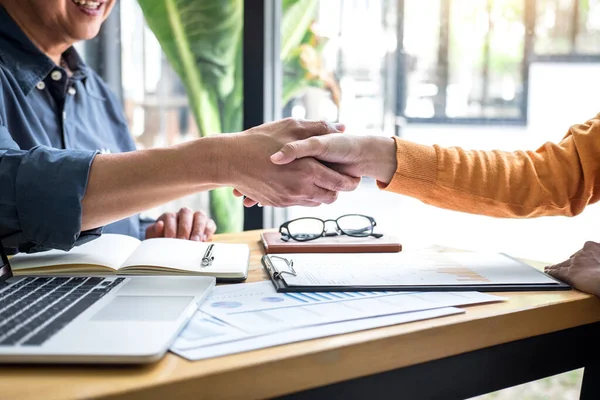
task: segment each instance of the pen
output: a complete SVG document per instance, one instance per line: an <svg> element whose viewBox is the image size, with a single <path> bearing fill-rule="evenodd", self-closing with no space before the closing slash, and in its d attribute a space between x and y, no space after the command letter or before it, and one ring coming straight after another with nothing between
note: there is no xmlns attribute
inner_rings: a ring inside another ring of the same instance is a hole
<svg viewBox="0 0 600 400"><path fill-rule="evenodd" d="M214 244L210 244L205 252L201 262L201 267L207 267L211 265L213 260L214 260L214 256L212 255L213 251Z"/></svg>

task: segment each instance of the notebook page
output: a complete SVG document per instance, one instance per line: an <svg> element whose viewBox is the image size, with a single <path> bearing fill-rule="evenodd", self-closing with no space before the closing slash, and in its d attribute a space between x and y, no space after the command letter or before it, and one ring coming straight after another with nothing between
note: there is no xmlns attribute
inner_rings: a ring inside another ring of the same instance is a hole
<svg viewBox="0 0 600 400"><path fill-rule="evenodd" d="M131 268L140 266L159 267L210 275L217 274L235 274L247 270L249 255L249 249L247 245L243 244L200 242L171 238L156 238L143 241L129 259L123 263L122 268ZM209 267L201 267L202 259L207 249L210 244L214 244L212 255L215 259Z"/></svg>
<svg viewBox="0 0 600 400"><path fill-rule="evenodd" d="M31 254L19 254L11 259L11 265L14 270L20 270L45 266L72 265L97 265L104 266L116 269L131 255L140 243L138 239L126 235L114 234L103 234L98 238L79 246L77 246L67 252L59 250L52 250L44 252Z"/></svg>
<svg viewBox="0 0 600 400"><path fill-rule="evenodd" d="M331 254L281 254L281 256L293 261L293 266L297 276L283 273L282 277L289 286L389 286L404 285L417 286L421 285L450 286L454 285L541 284L558 284L555 280L538 270L501 254L457 252L455 253L413 253ZM272 262L278 270L290 270L282 259L271 258Z"/></svg>

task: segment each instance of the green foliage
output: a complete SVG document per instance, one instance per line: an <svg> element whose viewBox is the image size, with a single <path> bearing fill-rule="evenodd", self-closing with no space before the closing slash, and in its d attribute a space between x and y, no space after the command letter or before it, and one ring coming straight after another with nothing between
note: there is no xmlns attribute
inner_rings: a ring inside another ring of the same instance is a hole
<svg viewBox="0 0 600 400"><path fill-rule="evenodd" d="M321 52L328 41L316 33L312 25L317 10L318 0L283 0L282 47L281 58L283 66L283 74L282 105L287 104L290 100L299 95L309 87L320 87L329 90L335 103L339 105L339 87L332 74L325 70L322 64Z"/></svg>
<svg viewBox="0 0 600 400"><path fill-rule="evenodd" d="M242 130L243 93L242 48L243 0L138 0L148 25L158 40L169 62L184 84L192 111L202 136ZM323 43L310 28L317 10L318 0L282 0L283 9L281 58L284 65L284 104L293 96L297 95L308 86L323 86L323 75L320 71L320 60L318 52ZM230 189L218 189L210 192L211 214L217 224L219 232L241 231L243 223L243 208L240 199L234 197Z"/></svg>
<svg viewBox="0 0 600 400"><path fill-rule="evenodd" d="M220 133L224 130L219 106L229 103L241 105L242 83L238 71L241 67L239 53L241 52L243 4L241 0L138 0L147 23L157 38L168 60L185 85L192 110L202 136ZM231 121L226 122L235 129L241 129L241 117L235 127Z"/></svg>
<svg viewBox="0 0 600 400"><path fill-rule="evenodd" d="M293 50L298 48L306 34L306 32L314 18L318 4L318 0L287 0L282 3L283 15L281 26L281 58L284 63L288 61L292 55Z"/></svg>
<svg viewBox="0 0 600 400"><path fill-rule="evenodd" d="M243 5L242 0L138 0L147 23L157 38L168 60L184 84L188 95L190 106L202 136L242 130L242 77L241 64ZM243 207L240 199L234 197L230 189L219 189L210 192L211 215L218 225L218 232L230 232L241 231L243 227Z"/></svg>

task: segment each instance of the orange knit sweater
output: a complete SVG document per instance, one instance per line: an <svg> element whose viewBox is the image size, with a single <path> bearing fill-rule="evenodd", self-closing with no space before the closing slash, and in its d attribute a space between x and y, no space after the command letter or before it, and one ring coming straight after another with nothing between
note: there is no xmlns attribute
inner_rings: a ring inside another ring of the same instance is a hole
<svg viewBox="0 0 600 400"><path fill-rule="evenodd" d="M384 189L417 198L428 204L458 211L497 217L525 218L554 215L572 216L578 214L589 204L596 202L600 199L600 114L583 124L573 126L559 143L547 143L535 151L470 151L457 148L445 148L418 144L397 138L397 171L388 186L379 184Z"/></svg>

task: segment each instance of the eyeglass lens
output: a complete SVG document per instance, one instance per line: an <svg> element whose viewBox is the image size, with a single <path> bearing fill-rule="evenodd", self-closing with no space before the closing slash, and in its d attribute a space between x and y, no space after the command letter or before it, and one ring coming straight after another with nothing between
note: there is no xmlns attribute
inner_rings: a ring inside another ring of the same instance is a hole
<svg viewBox="0 0 600 400"><path fill-rule="evenodd" d="M324 230L324 224L322 220L314 218L303 218L290 222L287 227L291 237L297 240L309 240L314 239L320 237Z"/></svg>
<svg viewBox="0 0 600 400"><path fill-rule="evenodd" d="M364 216L360 215L347 215L340 217L337 221L338 225L342 232L350 236L368 236L372 233L373 227L370 219Z"/></svg>

